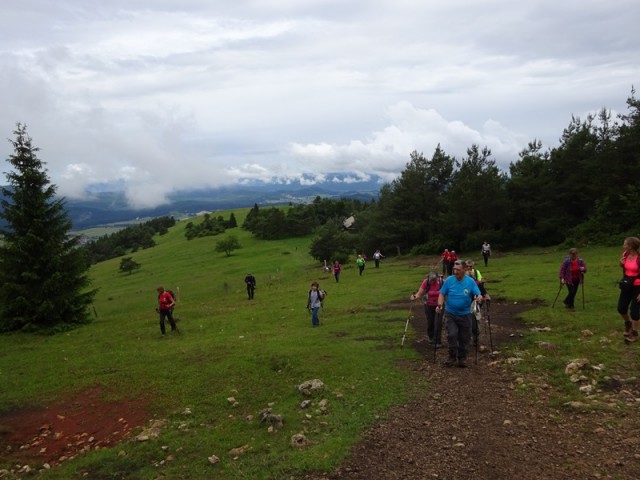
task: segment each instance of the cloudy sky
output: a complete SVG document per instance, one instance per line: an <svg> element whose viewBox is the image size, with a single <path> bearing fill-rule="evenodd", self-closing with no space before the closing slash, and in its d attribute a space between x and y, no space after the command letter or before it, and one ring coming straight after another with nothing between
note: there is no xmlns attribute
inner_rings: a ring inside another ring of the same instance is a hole
<svg viewBox="0 0 640 480"><path fill-rule="evenodd" d="M9 140L17 122L25 123L52 180L67 198L83 194L87 185L113 183L123 185L133 206L143 207L161 204L172 191L231 183L243 179L296 179L308 173L322 181L328 172L348 172L355 178L376 174L389 181L403 170L413 149L430 158L438 142L447 153L461 159L472 144L491 148L494 160L505 170L530 140L539 139L551 149L571 119L606 107L615 113L626 112L626 100L640 76L640 37L637 33L638 0L531 0L523 3L510 0L323 0L110 0L104 3L85 0L3 0L0 22L0 133ZM4 160L11 152L11 143L3 141L0 152Z"/></svg>

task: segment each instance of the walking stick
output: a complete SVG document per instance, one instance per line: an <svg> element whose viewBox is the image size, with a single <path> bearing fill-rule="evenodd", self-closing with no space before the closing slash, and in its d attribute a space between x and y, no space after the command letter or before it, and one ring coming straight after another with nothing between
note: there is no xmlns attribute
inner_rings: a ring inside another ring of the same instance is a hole
<svg viewBox="0 0 640 480"><path fill-rule="evenodd" d="M413 301L412 301L409 308L409 311L405 326L404 332L401 343L401 347L403 347L405 340L408 327L409 323L413 318L412 307L413 309Z"/></svg>
<svg viewBox="0 0 640 480"><path fill-rule="evenodd" d="M478 364L478 360L479 342L479 335L475 335L475 352L474 365L476 365Z"/></svg>
<svg viewBox="0 0 640 480"><path fill-rule="evenodd" d="M492 338L491 322L490 313L489 309L490 303L488 300L486 303L486 315L488 328L490 343L491 352L490 353L490 358L493 358L494 346Z"/></svg>
<svg viewBox="0 0 640 480"><path fill-rule="evenodd" d="M481 314L480 307L476 301L474 300L472 304L471 323L472 321L472 333L474 344L475 349L475 353L474 364L477 365L478 361L479 339L479 327L480 327L478 318ZM473 332L474 328L473 328L475 324L475 333Z"/></svg>
<svg viewBox="0 0 640 480"><path fill-rule="evenodd" d="M583 309L585 308L585 304L584 287L584 273L581 273L581 277L582 283L581 281L582 287L582 301Z"/></svg>
<svg viewBox="0 0 640 480"><path fill-rule="evenodd" d="M440 314L436 313L435 319L434 332L434 341L433 360L436 364L437 356L437 351L439 344L440 346L442 331L442 326L444 314L444 308Z"/></svg>
<svg viewBox="0 0 640 480"><path fill-rule="evenodd" d="M559 289L557 294L552 305L552 308L554 308L554 307L562 289L563 285L564 284L560 283Z"/></svg>

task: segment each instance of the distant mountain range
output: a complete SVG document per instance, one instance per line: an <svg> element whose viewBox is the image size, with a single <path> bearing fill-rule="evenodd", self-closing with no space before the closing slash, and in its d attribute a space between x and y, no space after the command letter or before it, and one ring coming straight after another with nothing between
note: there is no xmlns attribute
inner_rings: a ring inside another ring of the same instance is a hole
<svg viewBox="0 0 640 480"><path fill-rule="evenodd" d="M259 207L292 204L306 204L311 202L318 196L325 198L346 198L367 201L378 198L382 183L380 179L374 178L368 181L347 181L344 174L331 174L326 177L340 180L304 185L299 182L283 183L272 183L254 182L250 184L234 185L217 188L183 191L170 195L171 203L149 209L133 209L127 205L126 198L122 191L94 191L89 198L84 200L66 199L65 206L73 225L73 230L81 230L97 226L130 221L139 218L151 218L170 215L178 219L189 217L203 211L212 212L235 208L251 207L256 203Z"/></svg>

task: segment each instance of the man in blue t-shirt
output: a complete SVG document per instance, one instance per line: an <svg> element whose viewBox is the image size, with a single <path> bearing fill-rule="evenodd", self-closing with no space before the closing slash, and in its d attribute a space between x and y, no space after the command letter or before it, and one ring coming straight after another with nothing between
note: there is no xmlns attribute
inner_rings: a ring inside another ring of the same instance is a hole
<svg viewBox="0 0 640 480"><path fill-rule="evenodd" d="M478 303L482 303L482 297L475 280L465 274L466 268L462 261L457 260L453 266L453 275L447 278L441 288L438 299L437 314L441 313L444 309L446 322L449 357L444 363L447 368L456 364L461 368L466 367L466 359L471 338L471 327L472 323L471 305L474 298Z"/></svg>

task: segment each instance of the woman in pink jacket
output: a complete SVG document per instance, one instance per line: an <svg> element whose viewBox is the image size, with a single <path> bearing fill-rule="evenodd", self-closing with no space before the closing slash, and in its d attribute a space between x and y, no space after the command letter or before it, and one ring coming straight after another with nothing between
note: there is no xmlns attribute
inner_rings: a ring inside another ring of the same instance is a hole
<svg viewBox="0 0 640 480"><path fill-rule="evenodd" d="M636 237L629 237L624 240L623 247L623 251L619 263L623 270L623 278L620 284L620 292L617 309L624 321L625 327L624 337L627 343L631 343L636 341L638 337L638 327L640 323L640 239Z"/></svg>
<svg viewBox="0 0 640 480"><path fill-rule="evenodd" d="M435 271L431 271L422 283L418 291L409 298L413 301L424 295L424 306L427 322L427 333L430 343L435 344L437 347L441 345L441 338L442 322L437 322L436 309L438 302L438 298L442 281Z"/></svg>

